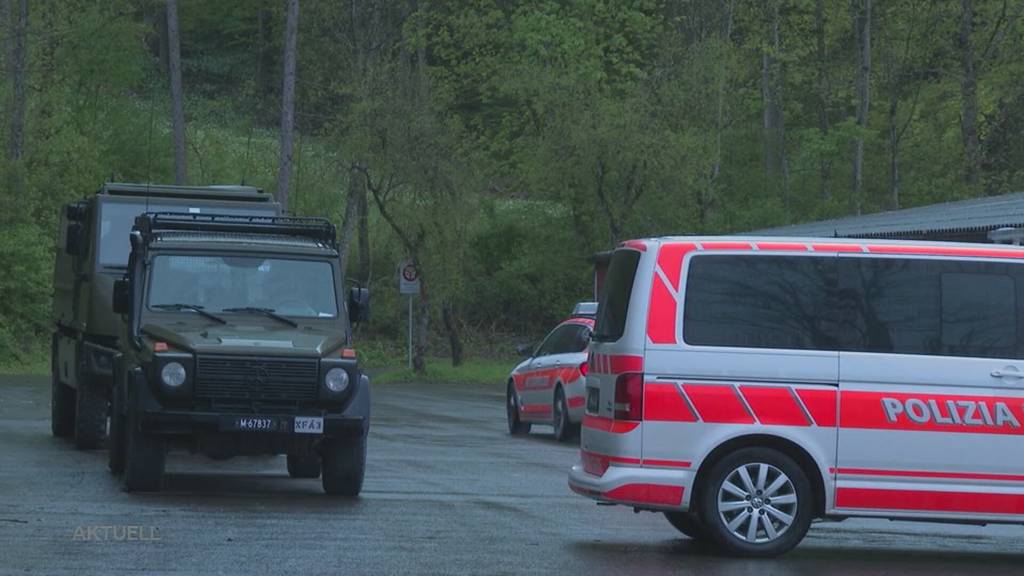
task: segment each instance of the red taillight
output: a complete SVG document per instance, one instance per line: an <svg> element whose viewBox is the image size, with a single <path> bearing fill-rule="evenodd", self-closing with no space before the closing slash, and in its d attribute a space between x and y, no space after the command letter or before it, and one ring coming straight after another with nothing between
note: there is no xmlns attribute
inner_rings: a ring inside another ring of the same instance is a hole
<svg viewBox="0 0 1024 576"><path fill-rule="evenodd" d="M588 373L588 364L589 363L585 362L581 364L580 363L579 369L581 376L586 377Z"/></svg>
<svg viewBox="0 0 1024 576"><path fill-rule="evenodd" d="M618 375L615 383L614 420L629 420L638 421L642 420L643 406L643 373L623 373Z"/></svg>

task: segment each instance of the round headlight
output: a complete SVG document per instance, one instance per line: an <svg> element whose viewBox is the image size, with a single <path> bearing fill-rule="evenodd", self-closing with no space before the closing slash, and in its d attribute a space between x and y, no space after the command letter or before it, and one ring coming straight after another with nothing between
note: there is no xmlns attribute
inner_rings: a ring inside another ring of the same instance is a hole
<svg viewBox="0 0 1024 576"><path fill-rule="evenodd" d="M325 385L330 392L339 393L343 392L349 387L349 377L347 372L342 368L336 368L338 367L329 369L325 377Z"/></svg>
<svg viewBox="0 0 1024 576"><path fill-rule="evenodd" d="M172 388L176 388L182 385L186 379L186 371L184 366L178 362L170 362L161 369L161 378L164 385Z"/></svg>

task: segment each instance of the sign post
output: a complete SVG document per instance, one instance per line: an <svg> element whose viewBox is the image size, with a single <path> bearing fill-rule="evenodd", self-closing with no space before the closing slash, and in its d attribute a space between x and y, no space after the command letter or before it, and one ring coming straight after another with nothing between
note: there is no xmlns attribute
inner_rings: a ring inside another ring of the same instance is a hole
<svg viewBox="0 0 1024 576"><path fill-rule="evenodd" d="M398 270L400 294L408 295L408 365L411 370L413 366L413 296L420 293L420 274L412 260L408 260L400 263Z"/></svg>

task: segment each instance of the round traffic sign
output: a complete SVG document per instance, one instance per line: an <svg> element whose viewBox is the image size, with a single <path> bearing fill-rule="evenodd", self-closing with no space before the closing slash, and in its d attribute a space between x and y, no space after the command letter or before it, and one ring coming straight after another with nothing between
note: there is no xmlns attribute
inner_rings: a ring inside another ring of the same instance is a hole
<svg viewBox="0 0 1024 576"><path fill-rule="evenodd" d="M415 282L418 277L418 271L412 263L409 263L404 266L402 271L402 275L405 281L410 282Z"/></svg>

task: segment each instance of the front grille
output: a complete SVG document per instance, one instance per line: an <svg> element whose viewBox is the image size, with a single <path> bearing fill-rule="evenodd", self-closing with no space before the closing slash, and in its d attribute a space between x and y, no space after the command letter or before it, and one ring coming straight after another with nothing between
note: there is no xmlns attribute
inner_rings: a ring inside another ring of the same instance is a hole
<svg viewBox="0 0 1024 576"><path fill-rule="evenodd" d="M237 404L259 403L264 404L290 404L318 399L318 360L314 358L282 359L229 356L198 356L195 383L195 399L214 403Z"/></svg>

